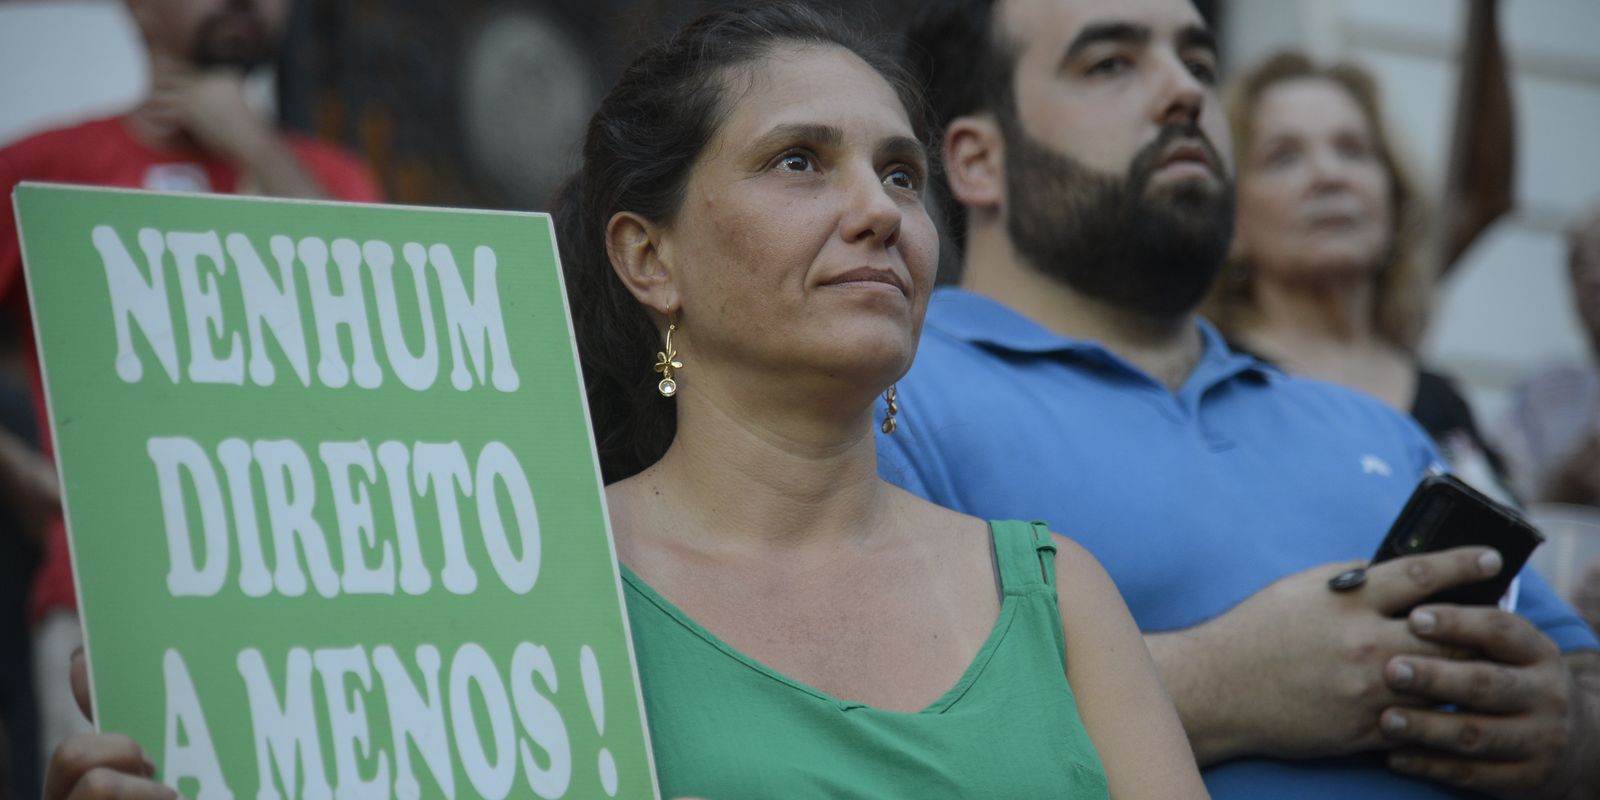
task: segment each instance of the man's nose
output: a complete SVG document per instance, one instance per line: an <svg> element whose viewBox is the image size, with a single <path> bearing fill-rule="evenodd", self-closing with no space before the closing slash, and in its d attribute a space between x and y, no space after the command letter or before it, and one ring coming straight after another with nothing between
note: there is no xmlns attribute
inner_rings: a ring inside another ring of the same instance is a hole
<svg viewBox="0 0 1600 800"><path fill-rule="evenodd" d="M1180 56L1172 54L1164 58L1160 69L1162 82L1159 114L1161 124L1198 121L1210 94L1210 87L1196 76Z"/></svg>

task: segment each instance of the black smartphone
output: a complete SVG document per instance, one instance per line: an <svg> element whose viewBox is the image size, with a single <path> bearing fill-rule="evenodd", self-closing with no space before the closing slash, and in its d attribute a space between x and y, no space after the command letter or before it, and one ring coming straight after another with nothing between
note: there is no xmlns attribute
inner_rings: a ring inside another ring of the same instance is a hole
<svg viewBox="0 0 1600 800"><path fill-rule="evenodd" d="M1496 605L1542 540L1543 536L1515 511L1483 495L1453 476L1437 474L1427 476L1421 481L1396 519L1372 560L1374 564L1403 556L1439 551L1464 546L1490 546L1501 554L1504 566L1498 574L1481 582L1450 588L1426 598L1422 603L1445 603L1471 605Z"/></svg>

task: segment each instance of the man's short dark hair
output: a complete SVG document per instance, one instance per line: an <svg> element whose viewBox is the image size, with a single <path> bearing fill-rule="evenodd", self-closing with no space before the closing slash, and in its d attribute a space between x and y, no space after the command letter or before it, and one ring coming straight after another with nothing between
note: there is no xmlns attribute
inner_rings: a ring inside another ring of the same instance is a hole
<svg viewBox="0 0 1600 800"><path fill-rule="evenodd" d="M918 9L906 33L906 65L914 80L922 86L937 125L941 130L957 117L987 112L1003 118L1014 113L1013 76L1016 54L999 25L998 14L1002 0L928 0ZM936 185L935 198L943 210L944 232L958 249L964 246L966 231L966 210L949 195L948 187L941 182Z"/></svg>
<svg viewBox="0 0 1600 800"><path fill-rule="evenodd" d="M928 0L914 16L906 36L907 68L922 85L938 124L944 126L957 117L977 113L1010 110L1013 102L1012 74L1015 60L1014 48L1004 39L997 20L1001 0Z"/></svg>

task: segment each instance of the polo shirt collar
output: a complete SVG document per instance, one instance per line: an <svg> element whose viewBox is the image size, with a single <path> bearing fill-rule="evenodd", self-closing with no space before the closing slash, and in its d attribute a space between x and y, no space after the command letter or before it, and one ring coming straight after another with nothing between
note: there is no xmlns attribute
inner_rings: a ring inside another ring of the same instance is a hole
<svg viewBox="0 0 1600 800"><path fill-rule="evenodd" d="M1058 334L993 299L955 287L939 287L931 296L926 325L956 339L989 349L1036 355L1058 354L1079 356L1094 361L1115 363L1144 377L1149 377L1097 341L1073 339ZM1253 356L1234 351L1215 327L1202 317L1195 320L1203 339L1203 355L1185 384L1211 386L1245 373L1261 379L1270 379L1283 375L1278 368Z"/></svg>

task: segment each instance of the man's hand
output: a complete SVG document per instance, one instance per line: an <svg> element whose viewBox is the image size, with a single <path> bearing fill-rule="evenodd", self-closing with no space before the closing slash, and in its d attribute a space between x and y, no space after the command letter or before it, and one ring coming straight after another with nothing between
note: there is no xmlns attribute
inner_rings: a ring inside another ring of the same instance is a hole
<svg viewBox="0 0 1600 800"><path fill-rule="evenodd" d="M1455 606L1424 606L1412 611L1408 622L1413 633L1436 643L1482 656L1469 661L1407 654L1391 658L1384 671L1389 687L1423 702L1427 707L1396 707L1385 710L1380 721L1384 737L1403 748L1389 755L1389 765L1398 771L1506 798L1595 797L1600 770L1595 741L1599 695L1592 685L1585 689L1551 640L1523 618L1498 609ZM1442 703L1457 707L1449 711L1431 708ZM1600 657L1587 654L1576 658L1600 662Z"/></svg>
<svg viewBox="0 0 1600 800"><path fill-rule="evenodd" d="M1340 755L1387 746L1377 724L1383 709L1421 702L1386 685L1383 667L1398 654L1443 656L1447 649L1413 633L1406 620L1394 618L1438 590L1485 580L1501 569L1500 555L1489 549L1473 547L1397 559L1370 567L1365 585L1351 592L1333 592L1327 579L1363 563L1329 564L1285 577L1258 592L1222 616L1186 631L1146 637L1202 765L1241 755L1264 755L1288 758Z"/></svg>
<svg viewBox="0 0 1600 800"><path fill-rule="evenodd" d="M327 193L290 151L272 125L248 106L243 73L233 69L197 70L165 62L164 68L154 70L152 91L143 108L160 135L182 134L200 149L230 161L243 171L241 193L256 193L282 197L325 198Z"/></svg>
<svg viewBox="0 0 1600 800"><path fill-rule="evenodd" d="M246 95L243 73L230 69L171 70L156 76L148 104L156 119L167 124L173 130L187 133L201 149L236 162L248 162L255 153L275 142L277 133L250 108Z"/></svg>

